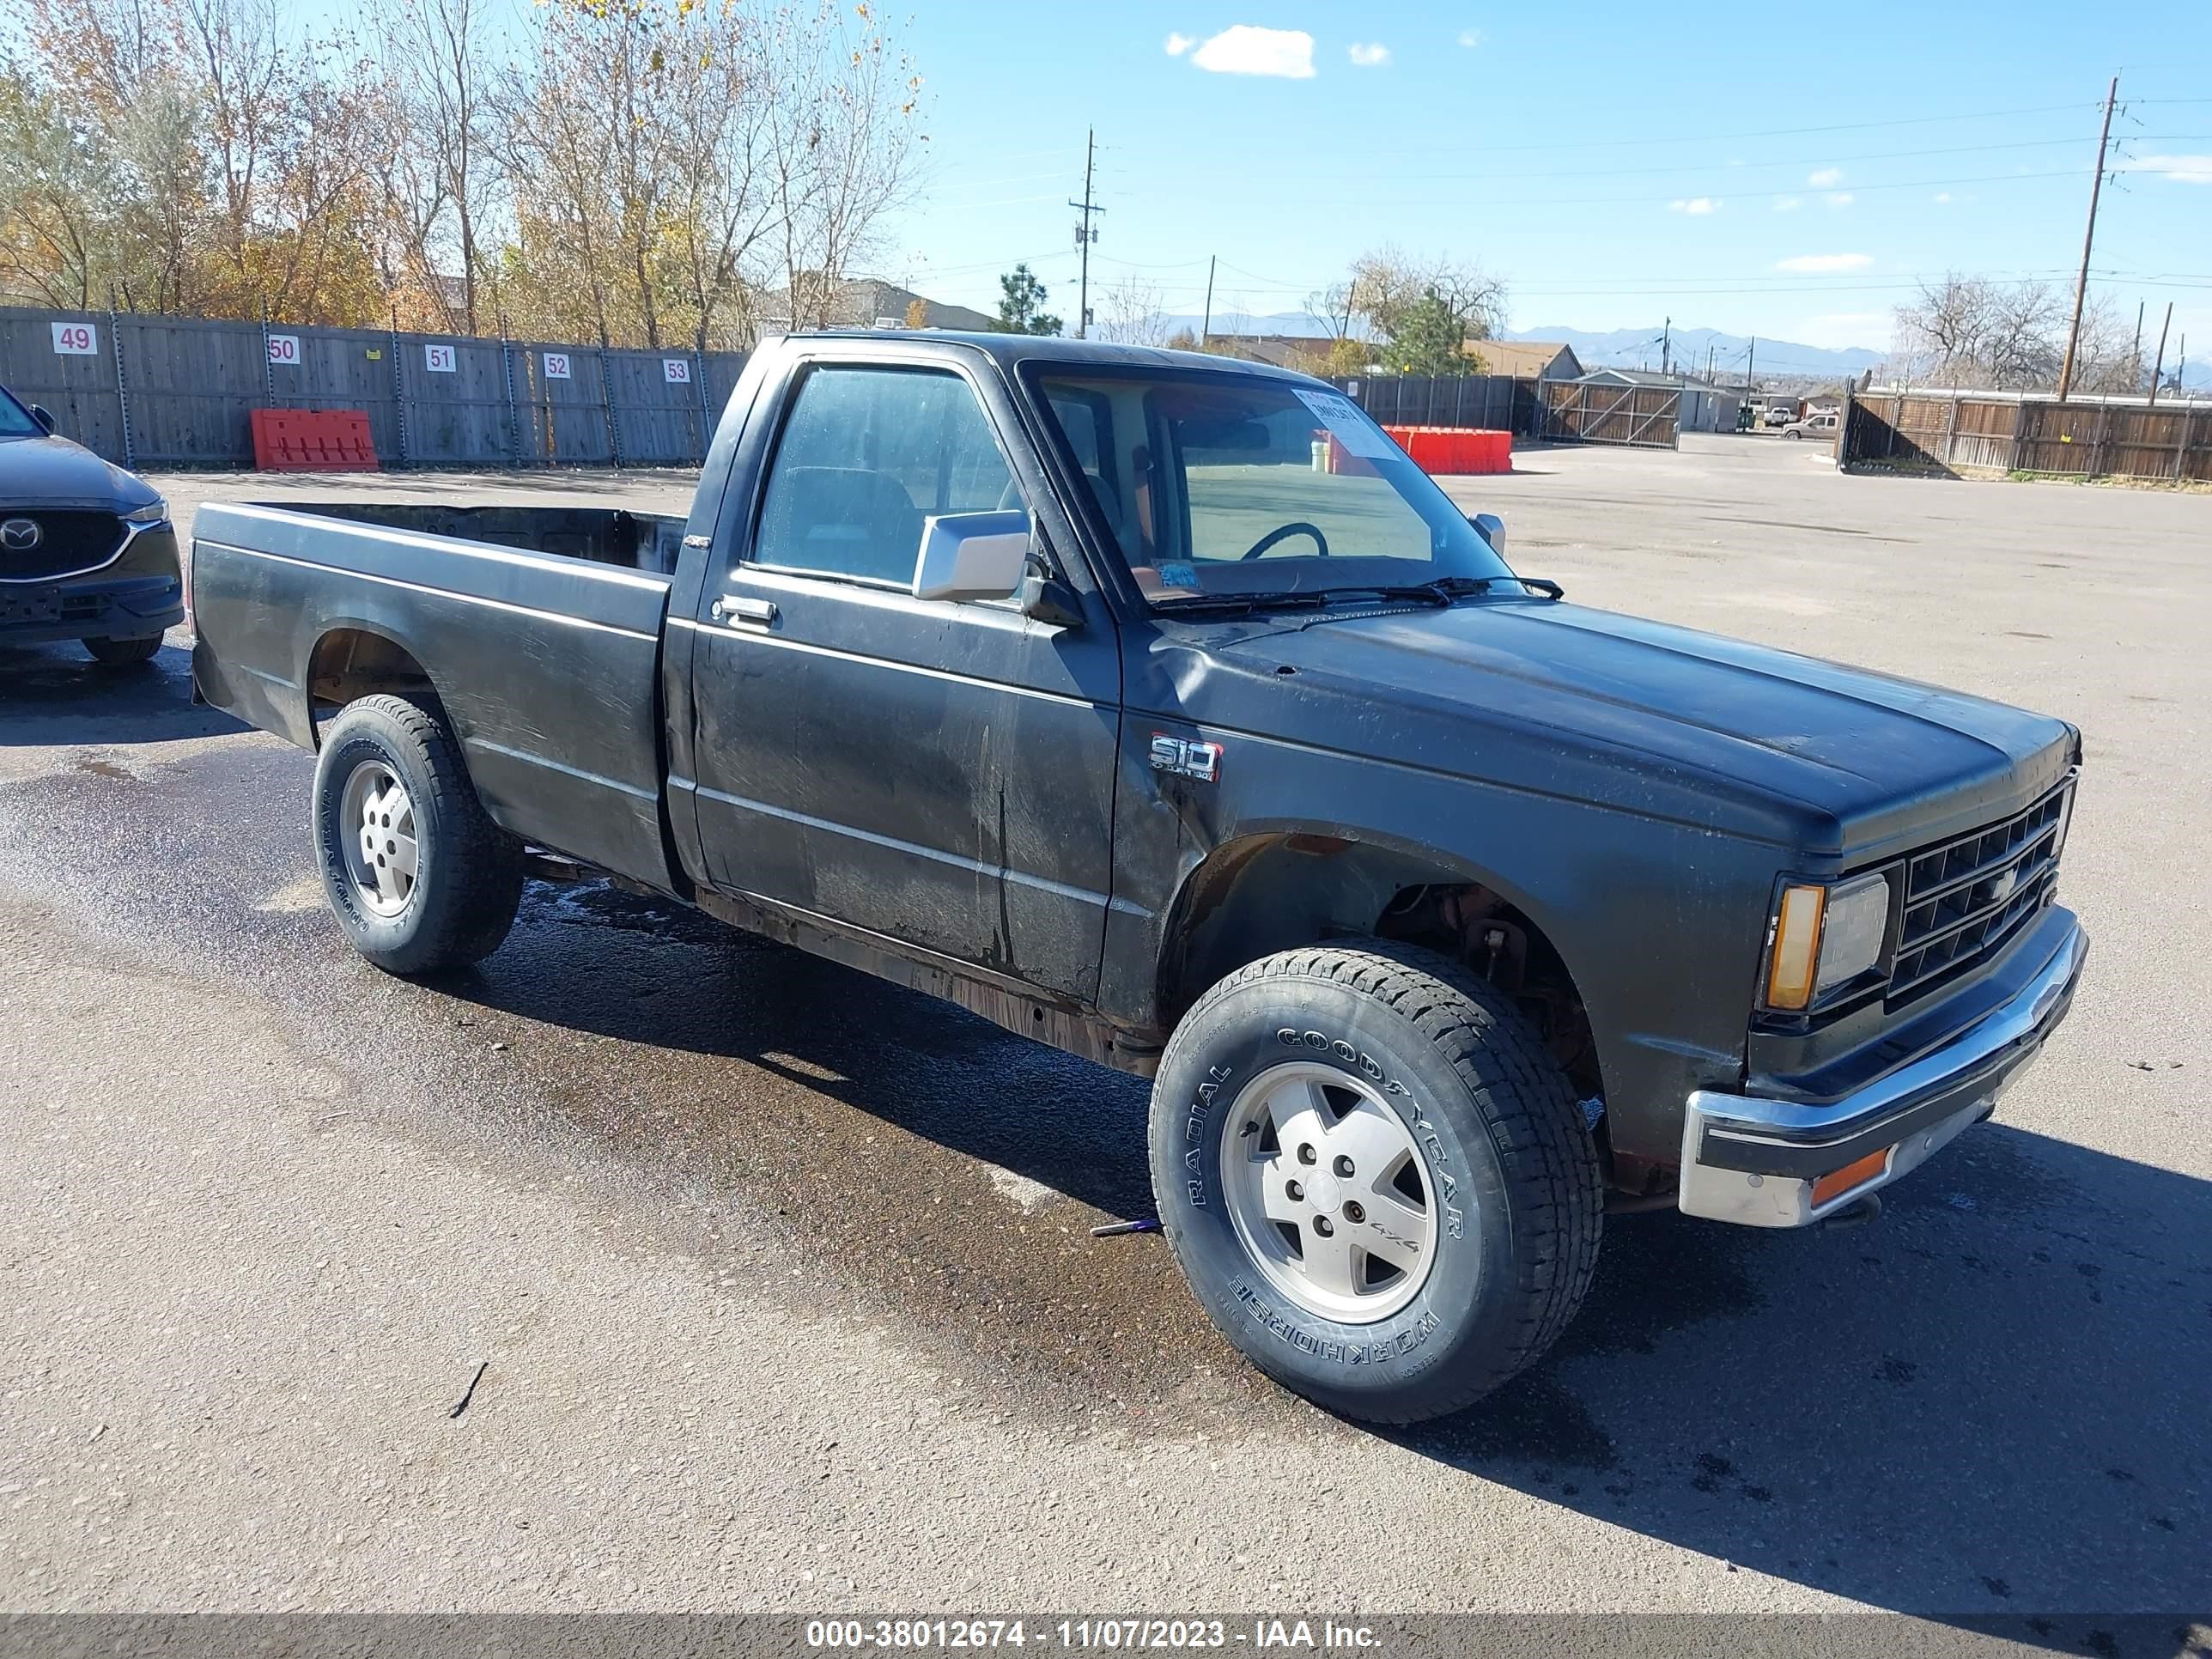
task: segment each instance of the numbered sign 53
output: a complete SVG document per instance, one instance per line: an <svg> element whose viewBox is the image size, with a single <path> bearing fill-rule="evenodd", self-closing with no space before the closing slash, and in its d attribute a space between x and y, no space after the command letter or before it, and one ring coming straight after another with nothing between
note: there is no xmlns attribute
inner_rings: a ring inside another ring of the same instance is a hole
<svg viewBox="0 0 2212 1659"><path fill-rule="evenodd" d="M58 355L98 355L98 332L96 325L88 322L55 322L51 325L53 349Z"/></svg>
<svg viewBox="0 0 2212 1659"><path fill-rule="evenodd" d="M690 361L684 358L664 358L663 362L665 382L672 384L689 384L692 379Z"/></svg>
<svg viewBox="0 0 2212 1659"><path fill-rule="evenodd" d="M288 334L272 334L267 337L268 362L272 365L297 366L301 360L300 337Z"/></svg>
<svg viewBox="0 0 2212 1659"><path fill-rule="evenodd" d="M457 373L456 347L449 343L426 343L424 349L427 371L436 373Z"/></svg>
<svg viewBox="0 0 2212 1659"><path fill-rule="evenodd" d="M572 378L570 356L567 354L549 351L543 354L544 372L547 379L568 380Z"/></svg>

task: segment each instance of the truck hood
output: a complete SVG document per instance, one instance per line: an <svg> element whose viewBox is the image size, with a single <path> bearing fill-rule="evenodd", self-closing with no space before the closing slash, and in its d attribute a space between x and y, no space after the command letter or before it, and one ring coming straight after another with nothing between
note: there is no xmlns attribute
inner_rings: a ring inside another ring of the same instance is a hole
<svg viewBox="0 0 2212 1659"><path fill-rule="evenodd" d="M1565 604L1510 601L1306 620L1213 648L1234 681L1266 675L1278 695L1264 702L1294 716L1261 723L1269 736L1364 750L1401 763L1771 838L1855 861L1966 830L2028 804L2076 759L2079 735L2063 721L1943 689L1691 630Z"/></svg>
<svg viewBox="0 0 2212 1659"><path fill-rule="evenodd" d="M133 475L106 462L79 445L59 436L0 438L0 504L11 507L108 507L124 512L159 500L158 492Z"/></svg>

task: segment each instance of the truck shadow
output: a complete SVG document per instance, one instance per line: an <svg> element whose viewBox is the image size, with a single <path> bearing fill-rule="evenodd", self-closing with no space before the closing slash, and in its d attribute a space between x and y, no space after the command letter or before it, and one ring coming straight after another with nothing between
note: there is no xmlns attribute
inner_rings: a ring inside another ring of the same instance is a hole
<svg viewBox="0 0 2212 1659"><path fill-rule="evenodd" d="M191 702L191 652L171 643L145 665L115 669L93 662L76 642L27 647L0 644L0 747L82 743L121 745L179 740L246 731L245 724L214 708Z"/></svg>
<svg viewBox="0 0 2212 1659"><path fill-rule="evenodd" d="M2052 1608L2185 1608L2208 1600L2212 1344L2212 1183L2008 1126L2000 1118L1893 1191L1881 1220L1853 1230L1761 1235L1656 1213L1613 1219L1595 1290L1567 1336L1537 1369L1458 1417L1381 1437L1464 1478L1464 1503L1504 1486L1707 1559L1715 1573L1747 1570L1869 1605L1972 1623L2002 1619L2014 1640L2094 1652L2132 1652L2145 1626L2053 1615ZM607 888L537 889L506 951L443 988L467 1001L670 1052L738 1060L859 1113L779 1118L748 1088L745 1126L718 1098L707 1133L759 1139L759 1122L853 1165L827 1178L865 1186L884 1163L870 1142L884 1125L1123 1218L1151 1214L1145 1085L1054 1054L922 996ZM1239 1399L1281 1432L1285 1403L1229 1358L1173 1284L1164 1250L1129 1240L1063 1256L1046 1285L989 1257L1007 1212L954 1202L975 1173L953 1157L908 1178L927 1188L883 1202L945 1206L896 1247L958 1258L967 1282L921 1280L902 1291L917 1322L993 1346L993 1364L1042 1376L1082 1364L1118 1395L1133 1381L1164 1398ZM2122 1085L2160 1105L2185 1100L2186 1072L2124 1073ZM984 1304L1020 1309L1035 1337L986 1335ZM873 1193L840 1215L840 1230L877 1224ZM639 1127L640 1156L665 1154L669 1123ZM1307 1418L1349 1447L1370 1430ZM1083 1284L1082 1302L1061 1296L1061 1278Z"/></svg>

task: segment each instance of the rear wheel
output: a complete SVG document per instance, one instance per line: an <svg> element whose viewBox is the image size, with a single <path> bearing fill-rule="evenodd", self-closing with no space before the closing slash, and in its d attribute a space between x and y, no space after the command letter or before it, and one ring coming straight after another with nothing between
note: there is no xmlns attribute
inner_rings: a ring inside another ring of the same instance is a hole
<svg viewBox="0 0 2212 1659"><path fill-rule="evenodd" d="M362 955L381 968L402 975L426 973L471 963L495 951L510 929L520 902L524 871L519 844L492 822L472 788L456 741L434 711L404 697L381 694L350 702L329 726L318 762L314 795L315 837L326 896L343 931Z"/></svg>
<svg viewBox="0 0 2212 1659"><path fill-rule="evenodd" d="M94 660L106 666L130 666L146 663L157 654L164 642L163 635L123 638L88 637L80 641Z"/></svg>
<svg viewBox="0 0 2212 1659"><path fill-rule="evenodd" d="M1201 1304L1226 1337L1270 1376L1335 1412L1371 1421L1407 1424L1462 1408L1500 1385L1544 1352L1574 1315L1595 1272L1603 1197L1596 1155L1568 1081L1517 1010L1451 959L1389 941L1285 952L1249 965L1208 991L1177 1028L1164 1055L1152 1106L1152 1170L1164 1228Z"/></svg>

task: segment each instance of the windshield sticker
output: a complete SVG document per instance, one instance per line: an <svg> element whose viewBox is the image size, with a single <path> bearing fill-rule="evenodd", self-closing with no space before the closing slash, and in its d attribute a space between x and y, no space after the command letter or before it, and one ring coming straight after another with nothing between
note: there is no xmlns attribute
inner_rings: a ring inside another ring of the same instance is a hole
<svg viewBox="0 0 2212 1659"><path fill-rule="evenodd" d="M1339 394L1294 388L1298 398L1352 455L1370 459L1392 457L1396 449L1389 438L1347 398Z"/></svg>
<svg viewBox="0 0 2212 1659"><path fill-rule="evenodd" d="M1201 584L1194 563L1181 562L1164 562L1158 567L1160 583L1164 588L1199 591Z"/></svg>

